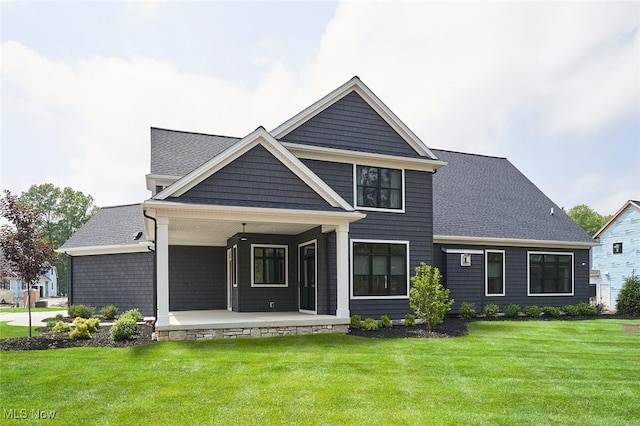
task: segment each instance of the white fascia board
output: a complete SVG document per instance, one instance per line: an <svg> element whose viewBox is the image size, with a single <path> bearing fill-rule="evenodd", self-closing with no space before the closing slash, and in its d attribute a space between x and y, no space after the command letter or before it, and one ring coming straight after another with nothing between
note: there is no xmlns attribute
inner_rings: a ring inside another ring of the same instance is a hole
<svg viewBox="0 0 640 426"><path fill-rule="evenodd" d="M73 256L99 255L104 254L114 254L133 253L148 252L150 247L154 246L153 242L140 242L142 243L127 245L115 245L93 246L82 247L64 248L56 249L54 252L66 254Z"/></svg>
<svg viewBox="0 0 640 426"><path fill-rule="evenodd" d="M434 235L434 243L439 244L455 244L478 245L504 246L519 247L561 248L572 249L589 249L599 244L596 242L583 242L561 241L544 240L522 239L499 238L479 237L455 236L450 236Z"/></svg>
<svg viewBox="0 0 640 426"><path fill-rule="evenodd" d="M306 159L342 163L356 164L380 167L385 167L429 172L433 172L449 163L443 161L417 158L401 157L383 154L359 152L354 151L300 144L285 142L280 143L297 157Z"/></svg>
<svg viewBox="0 0 640 426"><path fill-rule="evenodd" d="M156 195L153 199L163 200L170 196L179 196L195 186L259 144L264 147L328 203L332 206L341 208L347 211L354 211L353 207L348 203L336 192L307 167L294 155L268 133L263 127L260 127L240 141L209 161L177 181L172 185Z"/></svg>
<svg viewBox="0 0 640 426"><path fill-rule="evenodd" d="M452 249L442 248L442 251L448 254L470 254L483 255L484 251L483 250L471 249Z"/></svg>
<svg viewBox="0 0 640 426"><path fill-rule="evenodd" d="M162 175L150 174L145 175L146 182L146 186L149 191L154 191L156 185L161 185L168 186L179 179L180 179L180 176Z"/></svg>
<svg viewBox="0 0 640 426"><path fill-rule="evenodd" d="M163 201L150 199L143 203L143 208L152 210L156 217L163 216L179 218L212 219L235 221L308 224L338 225L351 223L365 218L366 214L354 211L324 211L289 209L267 208L235 206L205 205Z"/></svg>
<svg viewBox="0 0 640 426"><path fill-rule="evenodd" d="M438 159L435 155L383 102L356 76L279 126L270 133L277 139L281 138L342 98L352 91L356 92L400 135L418 154L436 160Z"/></svg>

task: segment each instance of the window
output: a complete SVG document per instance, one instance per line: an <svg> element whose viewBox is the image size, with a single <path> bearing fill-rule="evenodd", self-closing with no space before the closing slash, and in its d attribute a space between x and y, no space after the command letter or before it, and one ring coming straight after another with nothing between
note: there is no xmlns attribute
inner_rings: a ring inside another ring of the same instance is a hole
<svg viewBox="0 0 640 426"><path fill-rule="evenodd" d="M485 294L488 296L505 296L505 285L504 287L505 278L504 274L505 268L505 252L496 250L487 250L485 256Z"/></svg>
<svg viewBox="0 0 640 426"><path fill-rule="evenodd" d="M623 250L623 247L622 242L616 242L618 243L613 243L613 254L622 254Z"/></svg>
<svg viewBox="0 0 640 426"><path fill-rule="evenodd" d="M6 279L2 279L1 281L0 279L0 289L8 290L12 289L10 287L10 281Z"/></svg>
<svg viewBox="0 0 640 426"><path fill-rule="evenodd" d="M252 261L252 268L253 272L252 281L252 286L277 287L284 287L288 286L288 249L286 245L267 245L251 244L253 254Z"/></svg>
<svg viewBox="0 0 640 426"><path fill-rule="evenodd" d="M403 210L403 170L356 165L355 170L356 202L357 207L376 209Z"/></svg>
<svg viewBox="0 0 640 426"><path fill-rule="evenodd" d="M408 266L407 262L408 256L408 242L377 242L353 241L352 253L353 257L352 263L353 267L352 297L406 297L408 293Z"/></svg>
<svg viewBox="0 0 640 426"><path fill-rule="evenodd" d="M566 253L528 252L529 281L529 291L528 295L538 296L553 295L573 295L573 254Z"/></svg>
<svg viewBox="0 0 640 426"><path fill-rule="evenodd" d="M237 287L238 285L237 274L238 269L237 268L237 263L238 247L237 245L233 245L231 251L231 263L230 267L231 281L233 287Z"/></svg>

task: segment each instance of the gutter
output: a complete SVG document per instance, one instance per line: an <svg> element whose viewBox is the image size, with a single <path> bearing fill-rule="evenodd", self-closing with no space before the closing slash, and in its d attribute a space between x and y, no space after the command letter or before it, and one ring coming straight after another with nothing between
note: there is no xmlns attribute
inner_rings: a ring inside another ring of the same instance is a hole
<svg viewBox="0 0 640 426"><path fill-rule="evenodd" d="M149 245L148 250L153 252L153 304L154 320L152 326L153 333L156 331L157 313L157 254L155 248L155 237L157 234L157 221L154 217L147 215L147 211L143 209L143 216L153 221L154 223L154 250Z"/></svg>

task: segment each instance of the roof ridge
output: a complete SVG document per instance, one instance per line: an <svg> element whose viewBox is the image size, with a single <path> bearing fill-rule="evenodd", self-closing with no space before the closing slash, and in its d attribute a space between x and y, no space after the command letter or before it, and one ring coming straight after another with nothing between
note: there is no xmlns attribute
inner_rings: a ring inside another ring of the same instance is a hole
<svg viewBox="0 0 640 426"><path fill-rule="evenodd" d="M163 128L152 126L151 125L151 129L173 132L178 133L191 134L207 136L211 136L227 138L234 139L241 139L240 137L223 135L207 133L199 132L188 131L172 129Z"/></svg>
<svg viewBox="0 0 640 426"><path fill-rule="evenodd" d="M484 154L481 154L465 152L460 151L443 149L437 148L430 148L435 151L436 151L453 153L467 155L481 157L500 159L508 160L508 158L507 157Z"/></svg>
<svg viewBox="0 0 640 426"><path fill-rule="evenodd" d="M143 203L129 203L131 204L125 204L117 205L105 206L99 208L101 209L107 209L124 207L137 206L142 206Z"/></svg>

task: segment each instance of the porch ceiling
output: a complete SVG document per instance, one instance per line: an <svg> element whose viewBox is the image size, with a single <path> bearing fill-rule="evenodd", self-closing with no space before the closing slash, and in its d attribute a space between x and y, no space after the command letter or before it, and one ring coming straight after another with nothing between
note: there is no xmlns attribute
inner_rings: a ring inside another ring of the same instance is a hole
<svg viewBox="0 0 640 426"><path fill-rule="evenodd" d="M169 225L169 244L174 245L196 245L225 246L229 238L237 234L242 232L242 225L243 221L213 220L186 218L172 218ZM271 223L249 222L247 220L245 232L248 234L272 234L295 235L311 229L319 225L282 223Z"/></svg>

